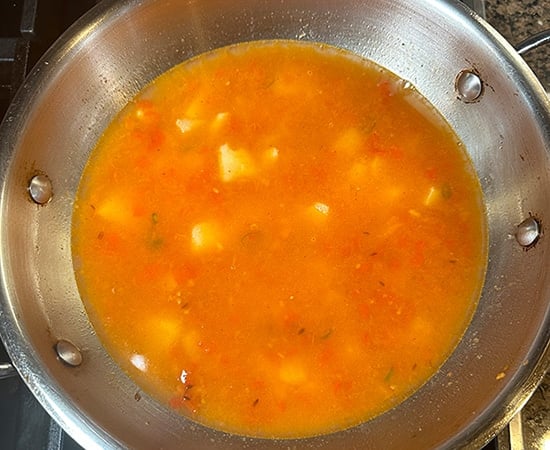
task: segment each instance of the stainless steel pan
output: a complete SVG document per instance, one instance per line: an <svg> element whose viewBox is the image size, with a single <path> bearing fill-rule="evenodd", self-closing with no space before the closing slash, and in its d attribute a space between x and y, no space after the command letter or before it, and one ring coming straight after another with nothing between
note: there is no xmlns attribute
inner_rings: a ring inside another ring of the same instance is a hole
<svg viewBox="0 0 550 450"><path fill-rule="evenodd" d="M255 448L276 449L299 448L476 448L491 438L526 400L549 366L550 307L549 242L543 231L550 215L550 106L543 89L516 51L501 37L464 6L443 0L157 0L127 0L102 4L75 25L42 59L14 100L0 131L1 174L0 221L2 296L0 306L1 336L18 371L45 408L81 445L91 448ZM70 223L74 195L89 153L108 122L142 86L175 64L204 51L236 42L278 38L320 41L348 49L377 62L409 81L444 115L466 146L482 183L489 225L489 265L481 301L471 324L459 346L439 372L410 399L372 421L346 431L310 439L286 441L250 439L217 432L180 417L147 396L115 365L101 346L85 314L74 279L70 247Z"/></svg>

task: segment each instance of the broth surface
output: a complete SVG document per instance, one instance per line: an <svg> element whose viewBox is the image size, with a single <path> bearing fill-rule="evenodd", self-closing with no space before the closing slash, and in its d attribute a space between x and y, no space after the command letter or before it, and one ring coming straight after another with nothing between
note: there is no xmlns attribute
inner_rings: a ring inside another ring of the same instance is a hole
<svg viewBox="0 0 550 450"><path fill-rule="evenodd" d="M152 82L116 117L96 146L84 171L74 209L72 245L76 279L92 323L109 353L145 391L198 422L229 432L262 437L303 437L340 430L364 422L403 401L431 377L454 349L468 325L478 300L486 263L485 221L480 186L460 141L439 115L410 85L382 68L351 54L319 44L279 41L251 43L220 49L181 64Z"/></svg>

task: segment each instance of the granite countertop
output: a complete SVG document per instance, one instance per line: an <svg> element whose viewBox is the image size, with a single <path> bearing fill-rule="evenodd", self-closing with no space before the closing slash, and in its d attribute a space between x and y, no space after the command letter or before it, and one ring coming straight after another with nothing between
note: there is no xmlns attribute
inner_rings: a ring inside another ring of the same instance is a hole
<svg viewBox="0 0 550 450"><path fill-rule="evenodd" d="M550 28L550 0L484 0L486 20L511 43L515 45L534 34ZM521 413L521 433L523 437L522 443L528 448L547 448L548 442L550 430L550 373L547 374L543 381ZM550 93L550 43L525 54L524 58L547 91Z"/></svg>
<svg viewBox="0 0 550 450"><path fill-rule="evenodd" d="M536 33L550 28L550 0L485 0L485 11L487 21L511 43L515 45ZM524 55L525 59L548 92L550 92L550 43Z"/></svg>

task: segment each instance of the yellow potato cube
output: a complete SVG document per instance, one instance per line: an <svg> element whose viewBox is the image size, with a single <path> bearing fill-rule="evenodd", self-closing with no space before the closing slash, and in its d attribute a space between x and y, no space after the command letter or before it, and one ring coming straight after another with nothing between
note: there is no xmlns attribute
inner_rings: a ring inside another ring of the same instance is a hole
<svg viewBox="0 0 550 450"><path fill-rule="evenodd" d="M221 242L222 233L219 226L217 224L209 222L201 222L194 225L191 231L191 241L193 249L197 251L218 251L223 249L223 246Z"/></svg>
<svg viewBox="0 0 550 450"><path fill-rule="evenodd" d="M121 195L114 194L98 204L95 211L97 215L106 220L121 224L129 222L133 217L131 205Z"/></svg>
<svg viewBox="0 0 550 450"><path fill-rule="evenodd" d="M442 199L441 191L435 187L431 186L423 202L425 206L433 206L437 203Z"/></svg>
<svg viewBox="0 0 550 450"><path fill-rule="evenodd" d="M318 202L313 205L314 209L325 216L327 216L330 210L329 206L323 203L319 202Z"/></svg>
<svg viewBox="0 0 550 450"><path fill-rule="evenodd" d="M232 150L226 143L219 148L219 167L221 180L225 182L233 181L237 179L253 175L256 173L256 169L251 157L246 151L241 149L237 150Z"/></svg>
<svg viewBox="0 0 550 450"><path fill-rule="evenodd" d="M362 145L364 141L364 137L362 133L356 128L349 128L341 133L335 142L333 147L336 152L348 156L352 156L358 153L361 149Z"/></svg>
<svg viewBox="0 0 550 450"><path fill-rule="evenodd" d="M304 383L307 379L307 375L305 369L299 364L295 362L287 362L285 361L282 365L279 370L279 376L281 380L286 383L295 385Z"/></svg>
<svg viewBox="0 0 550 450"><path fill-rule="evenodd" d="M147 336L148 346L150 346L149 351L153 350L157 352L168 351L178 340L181 330L181 323L168 315L160 315L150 317L144 330Z"/></svg>
<svg viewBox="0 0 550 450"><path fill-rule="evenodd" d="M206 101L202 95L198 95L195 99L191 101L185 112L184 116L191 119L196 119L200 118L204 116L205 112Z"/></svg>
<svg viewBox="0 0 550 450"><path fill-rule="evenodd" d="M184 134L192 130L202 123L203 121L196 119L192 119L184 118L182 119L178 119L176 120L176 124L180 131Z"/></svg>
<svg viewBox="0 0 550 450"><path fill-rule="evenodd" d="M217 114L216 115L211 124L211 130L214 131L218 131L226 124L229 117L229 113L227 112L221 112Z"/></svg>
<svg viewBox="0 0 550 450"><path fill-rule="evenodd" d="M330 212L330 208L327 204L320 202L316 202L310 206L305 210L306 215L309 219L315 223L323 223L328 216Z"/></svg>

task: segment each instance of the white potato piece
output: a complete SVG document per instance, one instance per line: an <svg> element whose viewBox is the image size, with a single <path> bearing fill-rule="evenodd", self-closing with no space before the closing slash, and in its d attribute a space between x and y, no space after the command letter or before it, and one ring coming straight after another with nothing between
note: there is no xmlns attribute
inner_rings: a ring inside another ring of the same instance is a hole
<svg viewBox="0 0 550 450"><path fill-rule="evenodd" d="M219 131L227 122L229 117L229 113L227 112L221 112L217 114L216 115L211 124L211 130L214 131Z"/></svg>
<svg viewBox="0 0 550 450"><path fill-rule="evenodd" d="M316 202L313 206L315 210L324 215L327 216L330 210L329 206L325 204L320 202Z"/></svg>
<svg viewBox="0 0 550 450"><path fill-rule="evenodd" d="M216 223L210 222L201 222L194 225L191 231L191 240L192 248L196 251L218 251L223 249L222 238L222 233L220 228Z"/></svg>
<svg viewBox="0 0 550 450"><path fill-rule="evenodd" d="M206 112L206 102L204 96L201 94L199 94L191 101L184 113L184 117L192 119L196 119L203 118Z"/></svg>
<svg viewBox="0 0 550 450"><path fill-rule="evenodd" d="M324 223L329 215L330 211L330 207L326 203L320 202L316 202L306 208L305 213L307 218L315 224L319 224Z"/></svg>
<svg viewBox="0 0 550 450"><path fill-rule="evenodd" d="M220 178L225 182L233 181L237 179L255 175L256 173L256 167L251 157L247 151L242 149L234 150L230 148L226 143L219 147L219 164Z"/></svg>
<svg viewBox="0 0 550 450"><path fill-rule="evenodd" d="M97 215L103 219L112 222L120 224L126 224L131 221L133 217L132 208L128 201L127 202L123 195L119 195L115 193L98 203L95 210Z"/></svg>
<svg viewBox="0 0 550 450"><path fill-rule="evenodd" d="M177 119L176 122L177 127L178 127L183 134L187 133L192 130L194 129L203 122L202 120L194 119L182 118L184 119Z"/></svg>
<svg viewBox="0 0 550 450"><path fill-rule="evenodd" d="M442 198L442 195L440 190L433 186L431 186L423 202L425 206L433 206L439 202Z"/></svg>
<svg viewBox="0 0 550 450"><path fill-rule="evenodd" d="M365 141L364 134L356 128L352 127L347 129L340 134L336 140L333 146L334 150L338 153L348 156L352 156L357 154L361 149Z"/></svg>

